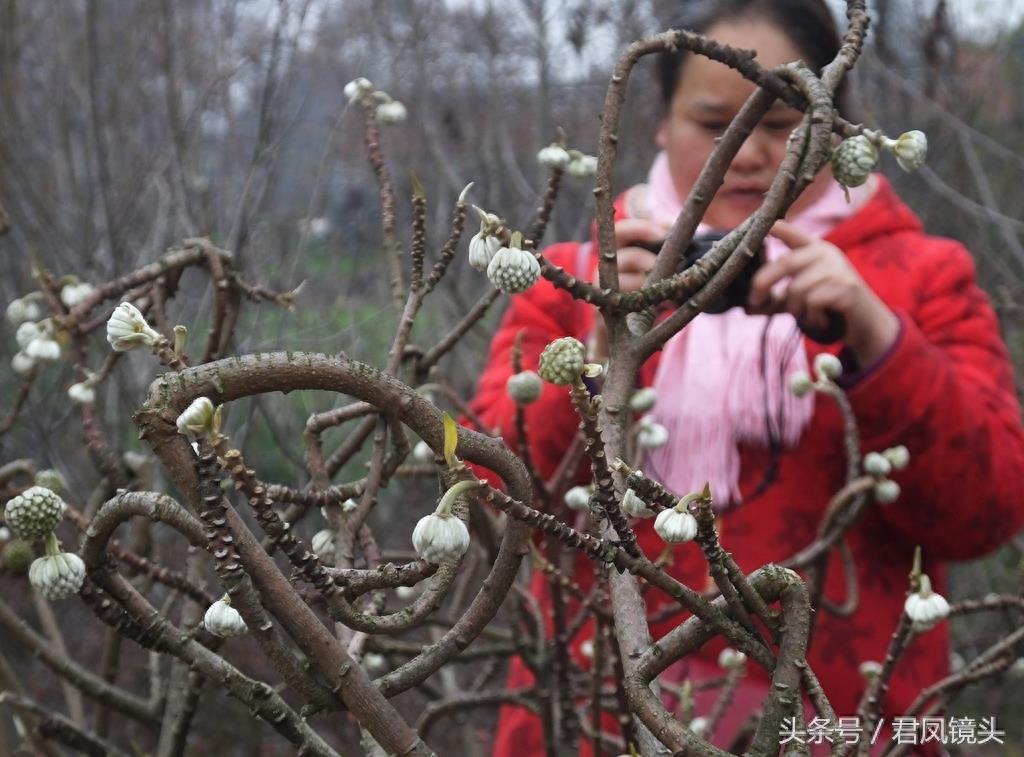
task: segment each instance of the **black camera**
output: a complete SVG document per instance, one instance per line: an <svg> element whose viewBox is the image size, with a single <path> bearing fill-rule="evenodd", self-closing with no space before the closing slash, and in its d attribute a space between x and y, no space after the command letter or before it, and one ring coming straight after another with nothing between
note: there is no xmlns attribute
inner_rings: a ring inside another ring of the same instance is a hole
<svg viewBox="0 0 1024 757"><path fill-rule="evenodd" d="M753 279L757 271L766 261L763 244L756 252L753 261L742 270L724 292L709 304L703 311L710 314L721 314L732 308L745 308L751 290ZM822 329L814 328L798 318L797 323L803 333L813 341L823 344L829 344L842 339L846 331L846 323L842 315L828 311L828 325ZM727 235L720 232L707 232L694 236L683 254L676 272L683 272L711 251L714 245ZM649 250L655 254L659 253L664 243L663 240L658 242L633 242L632 245Z"/></svg>
<svg viewBox="0 0 1024 757"><path fill-rule="evenodd" d="M744 307L748 298L755 273L765 260L763 246L755 253L755 260L743 269L726 290L705 308L704 312L712 314L721 314L734 307ZM695 236L685 250L677 268L677 273L686 270L711 251L714 245L725 237L725 233L715 232L706 232ZM664 244L664 240L656 242L635 242L631 244L658 254Z"/></svg>

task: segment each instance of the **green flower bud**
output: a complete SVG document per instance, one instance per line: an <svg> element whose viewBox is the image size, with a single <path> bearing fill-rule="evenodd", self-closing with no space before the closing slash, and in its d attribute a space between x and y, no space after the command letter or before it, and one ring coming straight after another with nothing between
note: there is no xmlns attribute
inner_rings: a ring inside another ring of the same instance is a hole
<svg viewBox="0 0 1024 757"><path fill-rule="evenodd" d="M873 494L876 501L880 504L889 504L895 501L900 496L900 487L896 482L889 479L884 479L876 483L873 490Z"/></svg>
<svg viewBox="0 0 1024 757"><path fill-rule="evenodd" d="M791 393L797 397L803 397L813 390L813 382L807 373L803 371L796 371L790 375L789 386Z"/></svg>
<svg viewBox="0 0 1024 757"><path fill-rule="evenodd" d="M631 397L629 401L630 409L635 412L647 412L655 406L657 399L656 391L651 387L646 387L636 391Z"/></svg>
<svg viewBox="0 0 1024 757"><path fill-rule="evenodd" d="M66 481L61 473L53 469L45 469L38 472L35 477L35 485L48 489L59 496L63 494L67 489L67 485Z"/></svg>
<svg viewBox="0 0 1024 757"><path fill-rule="evenodd" d="M2 561L8 570L15 574L20 575L26 573L35 558L35 554L31 544L28 540L20 539L14 539L5 545L2 552Z"/></svg>
<svg viewBox="0 0 1024 757"><path fill-rule="evenodd" d="M536 372L527 370L513 375L507 381L506 387L510 396L519 404L526 404L531 403L538 399L543 389L543 381Z"/></svg>
<svg viewBox="0 0 1024 757"><path fill-rule="evenodd" d="M578 381L584 370L585 352L583 344L578 340L572 337L563 337L548 344L540 356L538 372L541 378L552 383L560 385L568 385Z"/></svg>
<svg viewBox="0 0 1024 757"><path fill-rule="evenodd" d="M907 446L899 445L885 450L881 453L890 463L895 470L901 470L907 467L911 458Z"/></svg>
<svg viewBox="0 0 1024 757"><path fill-rule="evenodd" d="M879 477L887 476L892 471L892 466L889 460L884 456L877 452L870 452L863 458L863 463L864 471L872 476Z"/></svg>
<svg viewBox="0 0 1024 757"><path fill-rule="evenodd" d="M868 138L862 135L858 135L842 141L833 151L831 159L833 175L838 182L846 187L856 187L865 183L868 177L877 164L879 157L877 148Z"/></svg>
<svg viewBox="0 0 1024 757"><path fill-rule="evenodd" d="M49 489L41 486L33 486L7 502L4 512L6 523L19 538L31 540L41 538L51 533L61 521L66 506L60 496Z"/></svg>
<svg viewBox="0 0 1024 757"><path fill-rule="evenodd" d="M814 370L819 379L825 378L835 381L842 373L842 364L838 357L829 353L820 353L814 359Z"/></svg>

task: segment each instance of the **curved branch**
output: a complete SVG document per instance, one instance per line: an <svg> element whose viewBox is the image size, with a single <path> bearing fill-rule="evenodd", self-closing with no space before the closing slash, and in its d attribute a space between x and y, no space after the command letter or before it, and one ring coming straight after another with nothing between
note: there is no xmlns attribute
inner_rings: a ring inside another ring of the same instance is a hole
<svg viewBox="0 0 1024 757"><path fill-rule="evenodd" d="M191 504L198 509L201 505L192 452L175 427L176 416L197 396L207 396L217 403L268 392L319 389L348 394L390 411L435 449L443 448L441 413L410 387L368 365L341 356L281 352L232 358L190 368L156 380L151 386L146 403L134 416L143 438L151 445ZM360 667L353 663L298 595L232 508L227 508L226 519L247 572L258 586L265 606L280 621L361 722L385 748L396 754L417 753L422 743L381 695L392 695L421 682L469 644L494 617L513 582L530 533L524 524L512 522L507 525L494 566L476 597L454 627L418 657L377 682L376 692ZM518 460L498 442L465 429L459 429L459 455L498 472L517 498L530 499L530 481Z"/></svg>

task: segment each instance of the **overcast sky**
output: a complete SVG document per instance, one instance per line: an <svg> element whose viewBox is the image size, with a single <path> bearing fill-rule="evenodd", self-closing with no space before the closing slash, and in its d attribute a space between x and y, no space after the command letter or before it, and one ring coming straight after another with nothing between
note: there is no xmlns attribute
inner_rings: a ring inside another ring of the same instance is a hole
<svg viewBox="0 0 1024 757"><path fill-rule="evenodd" d="M990 36L1019 24L1024 16L1024 0L947 0L957 29L961 34ZM483 5L489 0L446 0L451 5ZM844 0L826 0L841 14L845 5ZM930 10L934 7L937 0L921 0L920 4L922 8ZM557 0L549 0L549 9L556 12L561 2ZM500 0L490 0L493 4L500 5ZM872 5L872 0L868 0L869 10Z"/></svg>
<svg viewBox="0 0 1024 757"><path fill-rule="evenodd" d="M1003 30L1016 26L1024 15L1024 0L949 0L950 10L956 30L963 34L989 36L996 34ZM936 0L923 0L920 5L927 10L934 8ZM830 3L840 11L846 4L840 0L829 0Z"/></svg>

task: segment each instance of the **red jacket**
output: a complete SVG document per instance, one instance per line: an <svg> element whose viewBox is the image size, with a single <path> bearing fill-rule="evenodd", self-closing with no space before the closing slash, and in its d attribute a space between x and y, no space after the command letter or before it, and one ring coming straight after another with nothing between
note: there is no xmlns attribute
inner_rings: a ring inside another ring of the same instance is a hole
<svg viewBox="0 0 1024 757"><path fill-rule="evenodd" d="M976 558L1004 544L1024 523L1024 439L1010 361L987 297L977 286L971 256L958 242L924 235L919 219L902 203L881 176L878 191L858 213L836 226L826 239L843 250L868 285L899 317L902 327L896 344L880 361L855 375L847 393L857 417L864 452L904 443L911 453L910 467L892 475L903 491L897 502L884 506L873 504L847 537L856 566L860 600L854 616L841 619L819 610L809 659L839 716L853 716L864 685L856 667L865 660L881 661L902 610L914 546L922 545L926 571L939 592L946 592L944 561ZM840 414L832 402L818 396L812 420L797 447L782 452L776 481L755 501L724 513L719 520L723 543L745 572L785 559L813 540L826 502L843 484L845 462ZM511 371L510 350L517 333L523 329L523 367L535 369L540 351L551 339L567 335L585 336L593 319L593 310L544 280L512 299L498 330L472 407L487 425L498 428L515 450L514 404L504 388ZM888 715L902 714L919 691L948 673L948 623L915 638L896 669L885 708ZM550 475L578 427L565 388L547 384L540 399L527 407L526 420L533 458L544 476ZM524 710L509 707L501 718L495 755L541 755L539 721ZM671 572L690 587L704 588L707 567L695 543L677 547ZM767 449L741 447L740 491L747 495L759 485L770 456ZM578 274L579 244L569 243L551 246L545 254L553 262ZM842 569L834 552L824 595L840 604L845 597ZM642 547L653 558L663 547L648 518L636 524ZM529 673L517 662L510 673L509 688L529 685ZM575 578L587 588L594 575L587 560L579 558ZM657 355L642 368L641 381L650 384ZM667 601L658 591L646 594L652 611ZM712 662L723 644L720 640L700 652ZM824 348L805 340L809 361ZM657 639L675 622L651 628ZM750 675L764 680L764 672L752 664ZM544 597L542 577L533 586ZM589 272L596 266L596 254L590 254Z"/></svg>

